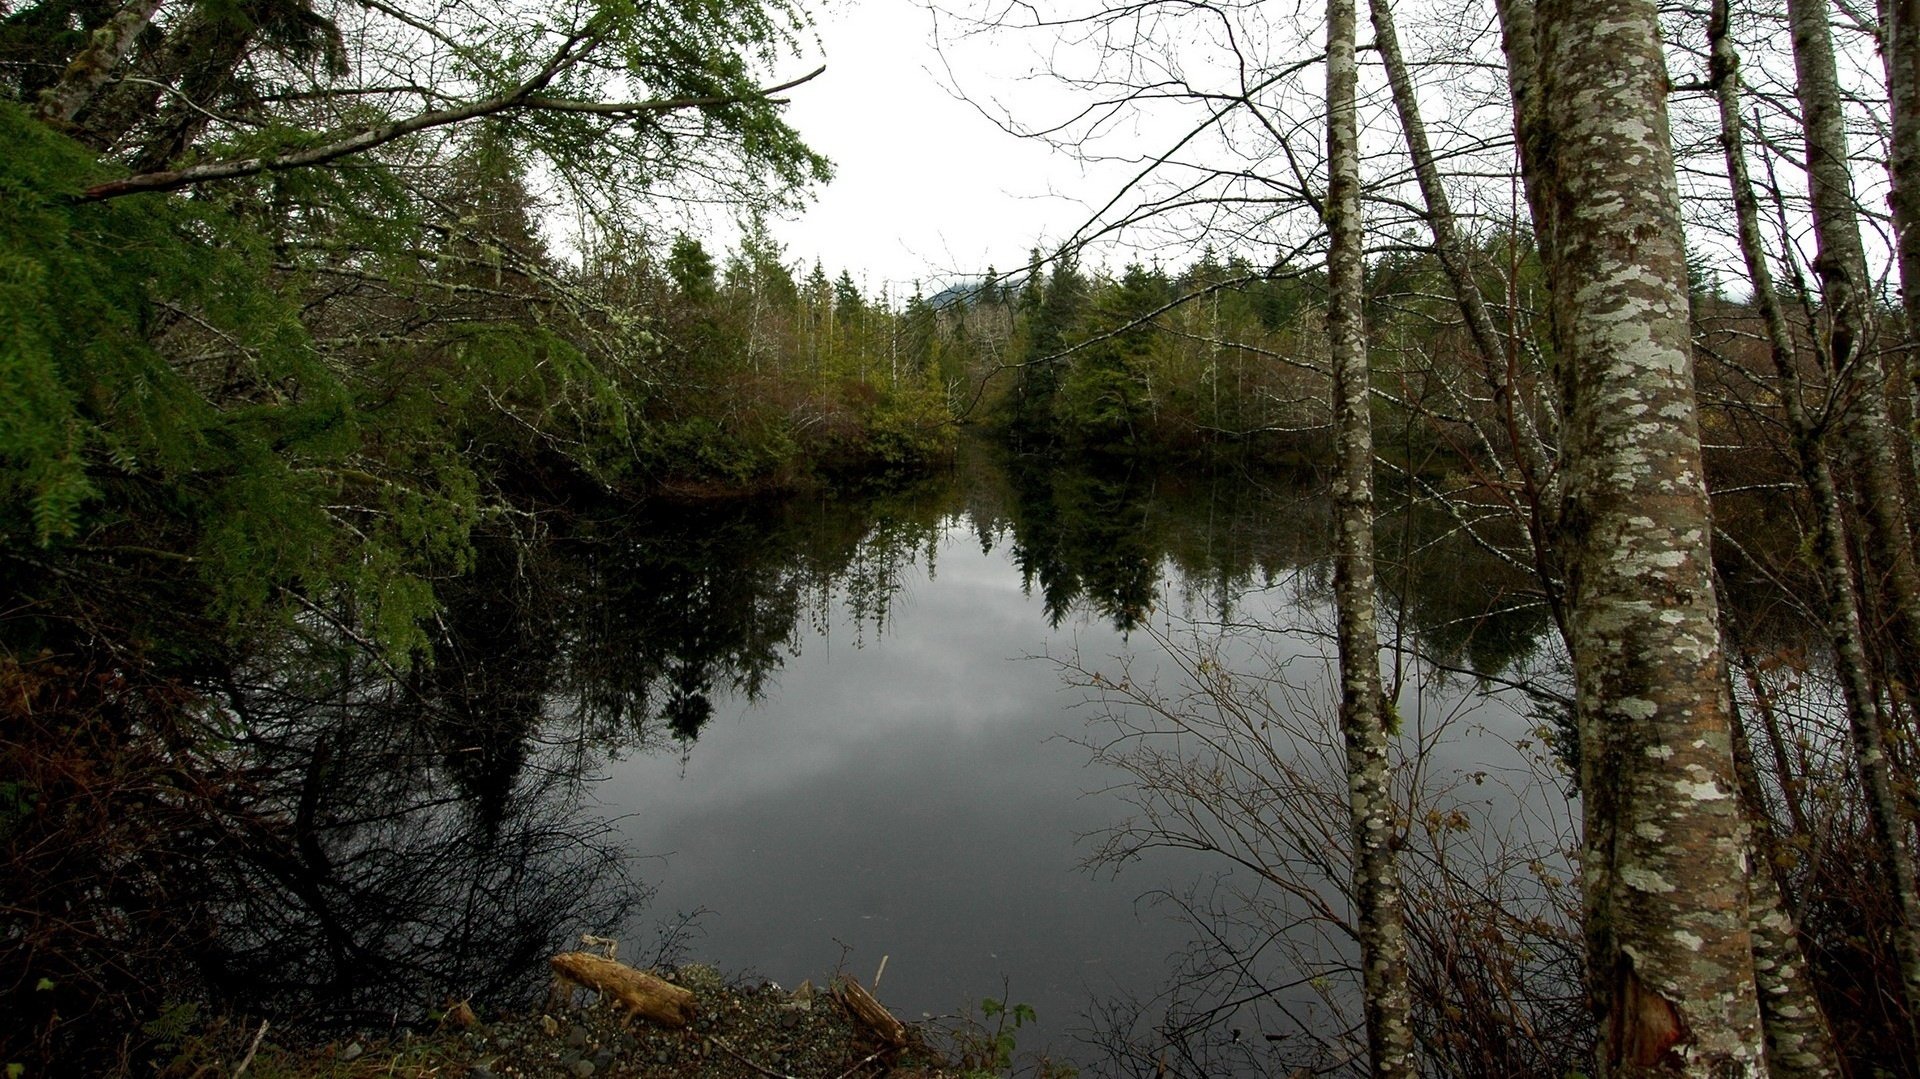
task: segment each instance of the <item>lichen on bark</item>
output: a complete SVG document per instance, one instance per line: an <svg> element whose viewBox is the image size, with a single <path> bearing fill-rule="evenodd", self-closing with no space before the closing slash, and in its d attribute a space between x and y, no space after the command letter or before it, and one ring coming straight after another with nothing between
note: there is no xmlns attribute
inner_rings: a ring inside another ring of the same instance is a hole
<svg viewBox="0 0 1920 1079"><path fill-rule="evenodd" d="M1534 11L1539 69L1532 162L1548 222L1542 231L1553 296L1553 329L1566 410L1562 526L1585 799L1582 865L1590 981L1601 1023L1597 1065L1602 1075L1758 1075L1764 1066L1749 924L1747 830L1737 791L1708 536L1711 531L1697 424L1688 324L1689 304L1678 198L1665 115L1665 81L1655 4L1642 0L1544 0Z"/></svg>

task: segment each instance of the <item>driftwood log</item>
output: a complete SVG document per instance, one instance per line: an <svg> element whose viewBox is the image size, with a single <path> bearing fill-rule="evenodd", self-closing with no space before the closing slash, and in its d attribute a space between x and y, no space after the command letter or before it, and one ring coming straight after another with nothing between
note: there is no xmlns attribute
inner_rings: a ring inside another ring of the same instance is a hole
<svg viewBox="0 0 1920 1079"><path fill-rule="evenodd" d="M601 956L584 952L568 952L553 956L549 961L557 979L592 989L625 1007L629 1012L664 1027L677 1028L685 1026L692 1020L694 1012L694 996L692 992L655 976Z"/></svg>
<svg viewBox="0 0 1920 1079"><path fill-rule="evenodd" d="M833 994L861 1026L887 1047L897 1049L905 1048L909 1040L907 1028L870 994L853 976L844 974L835 980Z"/></svg>

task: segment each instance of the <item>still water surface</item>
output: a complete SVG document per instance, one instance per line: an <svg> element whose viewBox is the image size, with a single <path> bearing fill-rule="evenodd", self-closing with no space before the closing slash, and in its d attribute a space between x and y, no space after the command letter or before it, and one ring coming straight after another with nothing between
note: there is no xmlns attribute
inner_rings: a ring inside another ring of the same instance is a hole
<svg viewBox="0 0 1920 1079"><path fill-rule="evenodd" d="M1254 1017L1210 1011L1257 975L1187 980L1176 1011L1219 1028L1319 1030L1322 1064L1346 1051L1298 966L1305 953L1336 975L1347 947L1325 919L1306 925L1300 954L1270 936L1295 911L1270 887L1245 906L1222 858L1155 848L1116 874L1082 869L1101 838L1137 810L1125 773L1094 761L1110 731L1089 676L1154 681L1175 694L1205 671L1280 677L1254 694L1322 754L1305 769L1324 796L1285 801L1257 770L1249 792L1270 826L1290 812L1328 814L1282 865L1337 914L1343 902L1315 873L1339 875L1338 753L1327 754L1327 508L1312 477L1056 467L968 454L947 473L902 489L739 502L651 503L559 513L533 534L482 541L474 573L443 586L433 666L395 672L316 620L232 681L226 706L258 817L277 823L246 838L211 820L196 881L210 912L191 965L214 1001L325 1027L391 1023L451 996L504 1006L539 993L545 957L587 932L621 937L623 958L691 960L793 986L844 969L869 981L885 961L878 996L904 1017L953 1014L990 996L1034 1006L1042 1027L1021 1040L1068 1051L1133 1016L1136 1037L1161 1013L1154 999L1195 953L1196 927L1142 896L1198 889L1230 944L1260 951L1258 978L1283 986ZM1535 652L1546 621L1515 572L1476 554L1447 517L1394 511L1381 521L1385 633L1460 666L1505 670ZM1467 680L1399 695L1407 739L1424 740L1423 783L1455 784L1476 829L1435 833L1448 845L1503 834L1539 807L1502 793L1501 773L1532 774L1506 742L1533 722ZM1215 640L1208 668L1179 668L1161 644ZM1269 1044L1298 1045L1285 1034L1230 1044L1259 1071ZM1554 796L1541 823L1542 835L1564 830L1565 800ZM1292 743L1264 766L1293 770ZM1144 1024L1115 999L1145 1001Z"/></svg>
<svg viewBox="0 0 1920 1079"><path fill-rule="evenodd" d="M1078 867L1089 851L1078 837L1111 826L1127 809L1107 788L1119 777L1089 766L1078 699L1046 656L1076 650L1091 658L1158 650L1152 640L1115 631L1110 618L1080 608L1051 626L1042 600L1028 592L1005 542L984 551L963 519L947 518L905 581L883 629L859 625L836 594L829 624L807 629L760 702L729 701L683 758L667 752L619 762L596 795L616 813L628 849L659 858L640 873L659 884L655 913L707 909L691 952L727 970L753 970L789 986L845 965L867 980L887 956L882 995L905 1015L950 1012L985 994L1029 1002L1051 1023L1078 1013L1091 996L1154 984L1191 931L1135 900L1165 882L1166 865L1099 877Z"/></svg>
<svg viewBox="0 0 1920 1079"><path fill-rule="evenodd" d="M1227 864L1192 852L1160 850L1116 873L1085 868L1099 836L1127 819L1126 775L1090 761L1098 711L1062 672L1062 659L1143 681L1181 679L1161 643L1237 627L1223 657L1239 667L1284 667L1310 709L1326 702L1325 505L1305 486L1232 474L1178 482L1142 475L1014 477L1005 490L961 477L958 494L910 506L790 505L789 518L867 514L841 559L844 569L807 579L802 614L751 691L714 686L696 739L614 760L592 795L657 893L624 934L642 941L691 914L685 956L792 986L842 967L868 981L885 961L880 997L903 1016L952 1014L988 995L1031 1004L1041 1016L1040 1039L1060 1050L1098 1024L1112 998L1148 999L1171 978L1197 931L1149 893L1178 892ZM1529 647L1538 623L1480 619L1503 587L1493 570L1455 562L1396 609L1477 661L1506 661ZM1457 748L1441 767L1483 767L1488 747Z"/></svg>

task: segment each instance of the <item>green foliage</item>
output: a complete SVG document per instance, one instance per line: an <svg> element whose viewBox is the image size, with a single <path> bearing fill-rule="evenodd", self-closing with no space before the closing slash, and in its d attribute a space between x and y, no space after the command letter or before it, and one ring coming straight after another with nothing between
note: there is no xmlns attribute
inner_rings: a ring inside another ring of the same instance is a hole
<svg viewBox="0 0 1920 1079"><path fill-rule="evenodd" d="M152 1042L155 1048L163 1052L170 1051L178 1046L194 1030L199 1018L199 1003L192 1001L170 1003L165 1006L157 1017L142 1025L142 1031Z"/></svg>
<svg viewBox="0 0 1920 1079"><path fill-rule="evenodd" d="M1017 1031L1037 1021L1037 1014L1031 1006L989 997L979 1003L980 1021L969 1020L955 1035L958 1063L966 1079L985 1079L1014 1074L1018 1044ZM1043 1058L1030 1062L1031 1073L1040 1079L1071 1079L1078 1071Z"/></svg>
<svg viewBox="0 0 1920 1079"><path fill-rule="evenodd" d="M714 262L699 241L682 232L674 240L668 258L667 267L670 278L683 296L692 303L704 303L713 300L717 289Z"/></svg>
<svg viewBox="0 0 1920 1079"><path fill-rule="evenodd" d="M865 440L868 454L884 468L901 468L918 466L951 453L954 439L952 418L943 394L922 385L903 388L885 398L872 412Z"/></svg>
<svg viewBox="0 0 1920 1079"><path fill-rule="evenodd" d="M235 627L284 607L289 591L320 598L342 588L392 655L401 661L424 642L415 625L434 608L427 577L459 568L478 499L476 478L446 436L444 407L471 396L453 382L394 378L396 357L376 355L360 370L328 363L315 346L285 279L272 271L268 238L215 200L144 199L85 205L71 196L98 175L90 155L7 104L0 107L0 298L11 315L0 329L0 482L0 537L38 545L51 557L85 563L97 549L135 548L192 565L204 590L199 612ZM498 346L477 370L512 375Z"/></svg>

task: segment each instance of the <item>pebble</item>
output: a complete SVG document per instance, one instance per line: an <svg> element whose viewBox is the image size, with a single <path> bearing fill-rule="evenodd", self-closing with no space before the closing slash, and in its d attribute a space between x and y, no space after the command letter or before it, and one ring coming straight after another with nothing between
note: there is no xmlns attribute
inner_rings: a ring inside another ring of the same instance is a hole
<svg viewBox="0 0 1920 1079"><path fill-rule="evenodd" d="M466 1079L496 1079L494 1072L484 1064L476 1064L471 1067L467 1073Z"/></svg>
<svg viewBox="0 0 1920 1079"><path fill-rule="evenodd" d="M584 1026L576 1025L569 1030L564 1043L569 1047L584 1048L589 1042L589 1032Z"/></svg>
<svg viewBox="0 0 1920 1079"><path fill-rule="evenodd" d="M611 1065L616 1055L613 1049L609 1047L603 1047L591 1058L597 1068L603 1069Z"/></svg>
<svg viewBox="0 0 1920 1079"><path fill-rule="evenodd" d="M580 1079L586 1079L595 1073L595 1065L589 1060L577 1060L570 1065L570 1073Z"/></svg>
<svg viewBox="0 0 1920 1079"><path fill-rule="evenodd" d="M365 1050L358 1041L348 1044L341 1053L339 1059L344 1062L352 1062L364 1054Z"/></svg>

